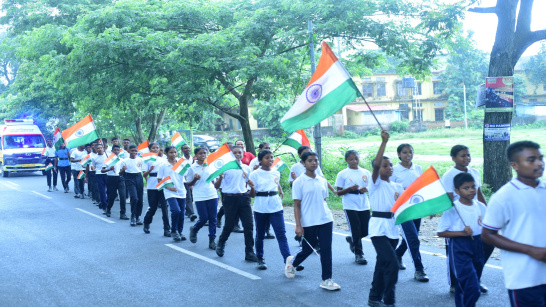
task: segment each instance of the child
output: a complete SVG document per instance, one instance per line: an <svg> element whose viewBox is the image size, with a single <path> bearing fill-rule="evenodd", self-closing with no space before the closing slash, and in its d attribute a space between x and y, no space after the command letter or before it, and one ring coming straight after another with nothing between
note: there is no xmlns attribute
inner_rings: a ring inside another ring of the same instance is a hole
<svg viewBox="0 0 546 307"><path fill-rule="evenodd" d="M113 206L117 193L119 193L120 211L120 220L127 220L130 218L126 217L126 190L124 178L121 176L119 174L121 166L121 160L114 165L107 169L103 169L102 172L106 172L107 176L107 195L108 203L106 216L109 217L111 216L111 209ZM112 153L116 154L119 158L120 149L120 145L112 145Z"/></svg>
<svg viewBox="0 0 546 307"><path fill-rule="evenodd" d="M170 237L170 232L169 217L167 209L167 204L164 193L163 191L158 191L156 187L158 183L158 174L159 166L167 160L158 155L156 161L147 161L144 165L144 171L143 176L146 180L147 184L147 194L149 206L145 215L143 230L146 233L150 233L150 225L159 206L162 212L164 235L166 237ZM148 147L151 153L159 153L159 145L156 143L150 143Z"/></svg>
<svg viewBox="0 0 546 307"><path fill-rule="evenodd" d="M250 187L254 186L254 183L248 179L251 171L250 167L240 162L243 156L243 149L234 145L231 149L235 157L243 169L230 169L223 173L215 184L215 188L222 187L223 199L223 206L225 213L225 225L217 243L216 252L219 257L223 256L226 243L230 235L239 219L242 221L245 243L245 260L253 262L259 261L254 251L253 228L252 211L250 199L248 192L247 185Z"/></svg>
<svg viewBox="0 0 546 307"><path fill-rule="evenodd" d="M182 234L184 222L184 217L186 194L186 190L184 186L184 177L173 170L173 166L177 163L177 149L173 146L167 146L164 151L167 156L167 160L158 167L157 180L160 181L169 176L174 185L166 187L161 191L157 192L163 192L165 198L169 205L171 212L171 217L172 225L170 235L174 241L183 241L187 238Z"/></svg>
<svg viewBox="0 0 546 307"><path fill-rule="evenodd" d="M216 245L215 241L216 233L216 221L218 202L218 194L212 182L207 183L206 181L210 174L208 165L203 165L208 153L208 149L204 147L199 147L194 150L196 161L187 172L188 185L193 187L193 196L199 216L199 218L195 225L191 226L189 236L192 243L197 243L197 233L205 224L208 220L209 228L209 248L216 251Z"/></svg>
<svg viewBox="0 0 546 307"><path fill-rule="evenodd" d="M273 156L271 151L267 150L261 150L258 155L258 159L262 168L254 171L250 174L250 179L254 184L251 188L250 193L250 197L255 197L254 206L254 214L256 229L256 236L255 243L258 260L258 269L263 270L267 269L264 257L264 239L268 224L271 224L275 233L281 253L285 262L290 255L290 251L287 240L286 235L282 203L283 192L279 183L280 179L280 172L271 169L273 162Z"/></svg>
<svg viewBox="0 0 546 307"><path fill-rule="evenodd" d="M421 223L421 218L405 222L401 224L402 234L403 239L396 251L401 270L405 270L406 266L402 262L402 258L409 245L411 258L412 257L415 269L414 279L421 282L428 282L429 278L424 271L424 267L421 260L420 249L420 243L418 235ZM393 167L393 174L390 180L400 184L405 189L417 179L423 172L421 167L412 162L414 150L410 144L403 143L398 146L397 151L400 161Z"/></svg>
<svg viewBox="0 0 546 307"><path fill-rule="evenodd" d="M260 167L259 162L257 157L250 162L249 167L252 169L250 170L255 170L259 168ZM266 142L263 142L259 144L259 151L257 152L264 150L271 150L270 145L270 144Z"/></svg>
<svg viewBox="0 0 546 307"><path fill-rule="evenodd" d="M372 163L373 170L372 175L372 180L368 187L370 195L370 201L372 213L369 223L369 234L377 255L375 268L368 303L369 306L387 306L394 305L395 301L395 285L398 279L399 264L397 258L395 250L398 242L399 234L398 228L395 224L394 214L390 211L396 200L401 194L403 190L402 186L389 180L393 173L393 165L390 159L383 155L389 138L388 132L383 130L381 134L382 142L375 158Z"/></svg>
<svg viewBox="0 0 546 307"><path fill-rule="evenodd" d="M76 150L71 153L70 160L72 164L71 168L74 181L74 191L75 193L74 198L79 198L84 199L84 179L77 179L79 172L83 170L81 163L81 160L88 154L84 150L84 146L78 146Z"/></svg>
<svg viewBox="0 0 546 307"><path fill-rule="evenodd" d="M71 179L70 155L69 151L66 147L64 143L60 143L60 148L56 152L57 159L55 161L55 166L60 175L62 184L64 189L64 193L69 193L69 183Z"/></svg>
<svg viewBox="0 0 546 307"><path fill-rule="evenodd" d="M480 237L481 229L481 220L485 214L485 205L474 199L477 192L476 184L473 176L467 173L460 173L454 177L454 190L458 196L458 200L453 203L453 207L443 213L438 226L438 236L447 238L449 242L448 260L452 268L457 281L455 288L455 303L457 307L467 306L475 306L480 296L479 280L483 270L484 263L482 242Z"/></svg>
<svg viewBox="0 0 546 307"><path fill-rule="evenodd" d="M143 222L139 219L142 212L143 204L143 180L142 173L143 162L142 158L138 157L138 149L136 145L132 144L128 148L129 158L122 160L121 165L120 163L121 169L120 174L123 174L127 190L130 197L131 213L131 217L130 226L143 225Z"/></svg>
<svg viewBox="0 0 546 307"><path fill-rule="evenodd" d="M183 184L185 185L186 193L185 215L193 222L197 217L197 216L194 211L193 206L193 201L192 190L187 181ZM189 162L187 163L193 163L194 159L191 155L191 149L189 145L185 144L181 147L181 149L183 153L183 158Z"/></svg>
<svg viewBox="0 0 546 307"><path fill-rule="evenodd" d="M543 175L545 166L542 153L538 144L530 141L520 141L512 144L506 149L511 168L516 172L517 176L498 190L490 200L483 223L482 237L484 241L501 249L501 258L506 286L512 306L546 306L546 208L545 204L546 194L546 182L539 180Z"/></svg>
<svg viewBox="0 0 546 307"><path fill-rule="evenodd" d="M94 181L96 190L99 197L99 209L103 210L103 214L107 214L107 197L106 192L107 176L105 172L102 172L102 170L107 168L103 161L107 159L107 157L104 151L104 147L101 143L96 145L97 154L93 157L92 157L90 166L87 167L88 173L94 173Z"/></svg>
<svg viewBox="0 0 546 307"><path fill-rule="evenodd" d="M285 275L289 278L294 278L296 269L313 251L312 247L319 243L321 247L320 257L322 270L322 280L320 287L329 291L339 290L340 286L331 279L332 275L332 247L333 225L333 216L325 200L328 196L328 183L323 177L319 176L315 172L318 166L318 157L316 153L308 151L302 155L302 160L307 171L296 179L293 184L294 213L296 224L296 234L303 238L302 249L295 257L291 256L287 258L285 268Z"/></svg>
<svg viewBox="0 0 546 307"><path fill-rule="evenodd" d="M355 254L355 263L363 265L368 264L364 256L361 240L368 235L368 225L370 217L370 207L367 194L368 181L371 176L370 172L360 167L359 166L359 153L354 150L350 150L345 153L345 161L349 164L347 168L338 173L335 183L339 196L343 196L342 202L346 218L352 235L345 238L349 242L351 251Z"/></svg>

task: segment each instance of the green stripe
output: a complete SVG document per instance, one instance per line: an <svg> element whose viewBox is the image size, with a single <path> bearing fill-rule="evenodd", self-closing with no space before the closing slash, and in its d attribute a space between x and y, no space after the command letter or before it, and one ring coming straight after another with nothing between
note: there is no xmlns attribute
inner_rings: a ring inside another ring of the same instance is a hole
<svg viewBox="0 0 546 307"><path fill-rule="evenodd" d="M236 162L238 161L232 161L227 163L220 169L219 169L208 177L206 181L208 183L212 181L214 179L219 176L226 171L230 169L241 169L240 165Z"/></svg>
<svg viewBox="0 0 546 307"><path fill-rule="evenodd" d="M407 208L397 216L395 224L398 225L404 222L440 213L452 207L452 202L447 194L443 194L443 195L409 207Z"/></svg>
<svg viewBox="0 0 546 307"><path fill-rule="evenodd" d="M348 79L335 89L322 98L313 106L297 116L287 119L281 123L285 131L291 133L297 130L311 127L319 123L323 120L331 116L338 111L344 106L355 100L360 94L358 88L351 79Z"/></svg>
<svg viewBox="0 0 546 307"><path fill-rule="evenodd" d="M95 130L90 133L81 137L74 139L67 143L67 148L74 148L79 146L83 146L92 142L98 139L100 137L99 136L96 130Z"/></svg>
<svg viewBox="0 0 546 307"><path fill-rule="evenodd" d="M287 139L283 144L291 147L297 150L303 145L297 141L293 139Z"/></svg>
<svg viewBox="0 0 546 307"><path fill-rule="evenodd" d="M183 139L182 141L174 145L172 143L171 145L178 149L182 146L186 144L186 143Z"/></svg>
<svg viewBox="0 0 546 307"><path fill-rule="evenodd" d="M191 166L188 162L179 173L178 171L178 174L182 176L183 175L184 175Z"/></svg>
<svg viewBox="0 0 546 307"><path fill-rule="evenodd" d="M282 165L278 167L277 171L280 172L282 172L286 167L287 169L287 165L283 163Z"/></svg>
<svg viewBox="0 0 546 307"><path fill-rule="evenodd" d="M62 137L56 141L54 145L55 149L58 151L60 149L60 145L64 143L64 141Z"/></svg>
<svg viewBox="0 0 546 307"><path fill-rule="evenodd" d="M174 183L173 182L170 182L166 183L158 188L158 191L160 191L164 189L166 187L174 186Z"/></svg>

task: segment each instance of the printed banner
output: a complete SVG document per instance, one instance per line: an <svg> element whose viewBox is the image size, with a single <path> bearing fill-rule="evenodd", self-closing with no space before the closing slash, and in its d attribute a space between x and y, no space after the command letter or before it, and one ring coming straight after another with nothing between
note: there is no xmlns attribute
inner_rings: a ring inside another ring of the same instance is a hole
<svg viewBox="0 0 546 307"><path fill-rule="evenodd" d="M509 123L506 123L502 124L484 124L484 141L509 141L510 139L510 134L511 124Z"/></svg>
<svg viewBox="0 0 546 307"><path fill-rule="evenodd" d="M514 78L511 76L507 77L490 77L486 78L485 91L485 100L486 112L509 112L513 111L514 103Z"/></svg>

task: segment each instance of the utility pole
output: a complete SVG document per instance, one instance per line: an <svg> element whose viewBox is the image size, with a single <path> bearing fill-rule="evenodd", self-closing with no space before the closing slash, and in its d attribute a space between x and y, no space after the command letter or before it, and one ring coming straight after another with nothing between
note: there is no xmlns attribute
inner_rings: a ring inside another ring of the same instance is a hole
<svg viewBox="0 0 546 307"><path fill-rule="evenodd" d="M466 94L466 87L464 81L463 83L463 91L464 99L463 97L464 105L464 118L465 130L467 130L467 111Z"/></svg>
<svg viewBox="0 0 546 307"><path fill-rule="evenodd" d="M321 142L321 128L320 121L318 124L314 126L314 130L313 134L315 141L315 151L317 154L319 158L319 165L322 169L322 165ZM312 21L308 21L309 41L310 52L311 72L312 76L315 72L315 55L313 37L313 26Z"/></svg>

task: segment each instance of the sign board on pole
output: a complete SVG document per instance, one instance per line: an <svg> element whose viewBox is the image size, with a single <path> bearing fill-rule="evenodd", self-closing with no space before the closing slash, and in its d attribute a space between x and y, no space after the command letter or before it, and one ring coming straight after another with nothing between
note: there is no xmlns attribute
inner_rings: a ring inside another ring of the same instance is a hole
<svg viewBox="0 0 546 307"><path fill-rule="evenodd" d="M486 108L486 112L512 112L514 105L514 78L511 76L507 77L490 77L486 78L485 103Z"/></svg>
<svg viewBox="0 0 546 307"><path fill-rule="evenodd" d="M509 141L510 139L510 129L511 124L509 123L497 124L486 124L488 123L484 124L484 141Z"/></svg>

